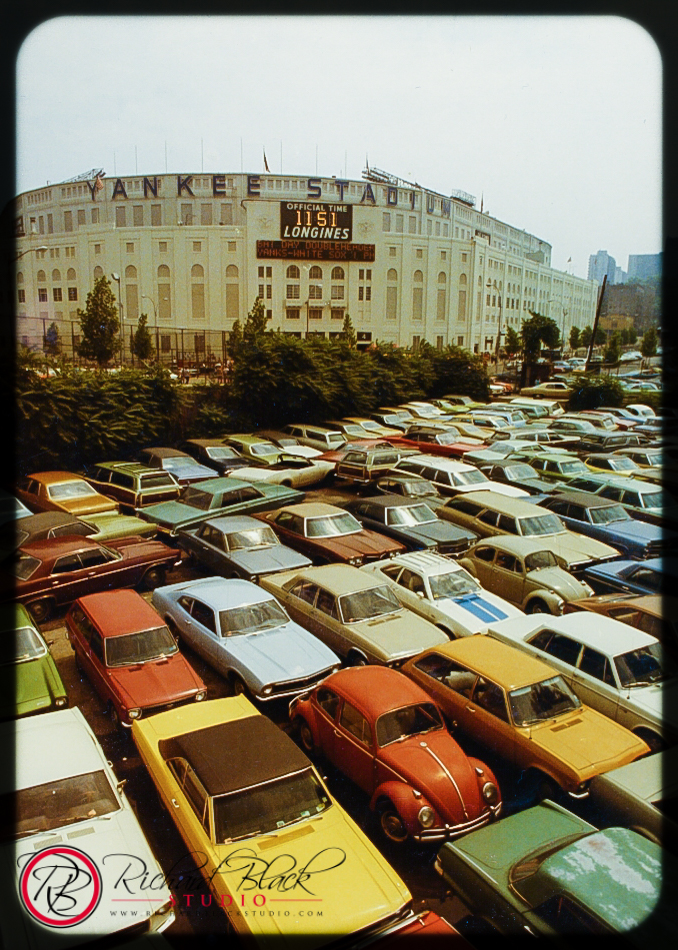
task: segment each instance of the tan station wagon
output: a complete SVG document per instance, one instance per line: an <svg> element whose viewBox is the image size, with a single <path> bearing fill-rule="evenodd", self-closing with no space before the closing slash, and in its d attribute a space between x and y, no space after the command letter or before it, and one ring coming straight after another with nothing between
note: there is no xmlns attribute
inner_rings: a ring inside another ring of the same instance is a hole
<svg viewBox="0 0 678 950"><path fill-rule="evenodd" d="M558 672L546 664L488 636L477 635L459 639L429 650L405 664L402 671L425 689L462 731L505 758L517 769L525 771L525 782L533 779L542 794L553 795L555 783L576 799L588 796L588 783L594 776L630 762L647 753L649 746L623 726L581 703Z"/></svg>

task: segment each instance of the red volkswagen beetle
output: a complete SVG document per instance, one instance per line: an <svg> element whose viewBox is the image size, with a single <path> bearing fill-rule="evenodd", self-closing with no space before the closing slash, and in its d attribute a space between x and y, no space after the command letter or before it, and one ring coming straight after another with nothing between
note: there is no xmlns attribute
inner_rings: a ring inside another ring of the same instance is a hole
<svg viewBox="0 0 678 950"><path fill-rule="evenodd" d="M440 709L423 690L396 670L379 666L365 666L341 670L329 676L314 690L295 699L290 706L290 716L305 750L310 753L320 753L371 796L370 808L378 814L381 828L387 838L398 843L411 839L419 842L448 840L480 827L499 815L501 808L501 794L495 777L484 763L466 755L447 730Z"/></svg>

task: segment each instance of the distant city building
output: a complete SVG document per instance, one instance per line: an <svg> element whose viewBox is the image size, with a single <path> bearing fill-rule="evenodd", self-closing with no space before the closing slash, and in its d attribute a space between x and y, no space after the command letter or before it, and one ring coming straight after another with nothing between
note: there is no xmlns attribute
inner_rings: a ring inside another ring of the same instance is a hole
<svg viewBox="0 0 678 950"><path fill-rule="evenodd" d="M627 279L627 274L619 265L615 269L615 273L614 284L624 284Z"/></svg>
<svg viewBox="0 0 678 950"><path fill-rule="evenodd" d="M605 250L600 250L595 254L589 256L588 275L588 280L595 280L602 285L603 278L607 275L607 282L611 284L615 283L616 269L616 260Z"/></svg>
<svg viewBox="0 0 678 950"><path fill-rule="evenodd" d="M55 321L66 352L78 345L78 313L97 278L106 275L122 308L125 355L129 359L129 337L144 311L161 360L221 358L235 320L243 324L257 297L263 299L271 329L298 336L340 337L346 313L350 314L360 348L379 340L410 348L425 340L435 346L457 345L478 353L494 350L499 331L517 330L533 311L553 318L567 339L571 327L593 324L598 285L551 267L550 244L476 209L474 197L458 191L446 196L369 167L360 181L286 174L200 173L137 175L112 178L95 169L74 179L21 194L15 199L17 340L41 348L46 330Z"/></svg>
<svg viewBox="0 0 678 950"><path fill-rule="evenodd" d="M662 252L657 254L637 255L629 255L628 264L628 279L646 279L661 276L662 272Z"/></svg>

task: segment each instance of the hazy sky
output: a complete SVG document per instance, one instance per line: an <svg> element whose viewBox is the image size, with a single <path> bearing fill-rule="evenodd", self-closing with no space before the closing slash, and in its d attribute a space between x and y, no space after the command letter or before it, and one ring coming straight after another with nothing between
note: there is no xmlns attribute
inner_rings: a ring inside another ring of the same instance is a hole
<svg viewBox="0 0 678 950"><path fill-rule="evenodd" d="M365 162L445 195L458 188L473 194L489 213L553 244L552 265L586 277L589 254L605 248L625 270L629 254L661 251L661 58L652 38L634 22L614 17L60 17L43 23L25 41L18 59L17 193L58 182L96 167L118 176L184 173L262 172L264 147L271 172L360 178Z"/></svg>

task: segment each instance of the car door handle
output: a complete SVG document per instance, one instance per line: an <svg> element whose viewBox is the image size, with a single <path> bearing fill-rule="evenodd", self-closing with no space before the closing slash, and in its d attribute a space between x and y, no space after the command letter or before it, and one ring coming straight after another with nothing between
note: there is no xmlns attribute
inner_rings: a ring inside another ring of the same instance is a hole
<svg viewBox="0 0 678 950"><path fill-rule="evenodd" d="M336 729L334 729L333 732L335 736L339 737L342 734Z"/></svg>
<svg viewBox="0 0 678 950"><path fill-rule="evenodd" d="M88 572L87 571L87 576L90 577L95 575L97 571L93 570Z"/></svg>
<svg viewBox="0 0 678 950"><path fill-rule="evenodd" d="M467 705L466 708L469 711L473 713L475 713L476 710L475 709L473 706Z"/></svg>
<svg viewBox="0 0 678 950"><path fill-rule="evenodd" d="M172 804L175 808L179 808L180 807L178 802L177 802L175 798L172 798L171 800Z"/></svg>

